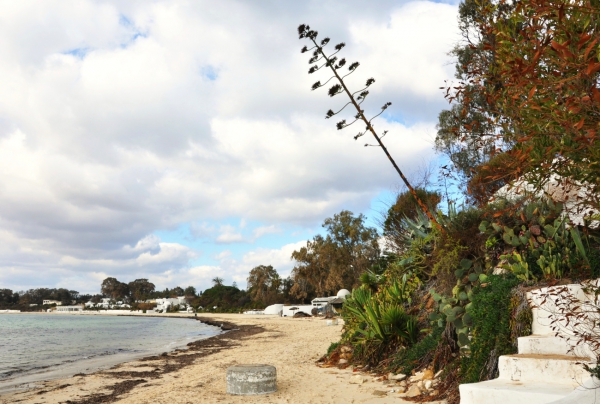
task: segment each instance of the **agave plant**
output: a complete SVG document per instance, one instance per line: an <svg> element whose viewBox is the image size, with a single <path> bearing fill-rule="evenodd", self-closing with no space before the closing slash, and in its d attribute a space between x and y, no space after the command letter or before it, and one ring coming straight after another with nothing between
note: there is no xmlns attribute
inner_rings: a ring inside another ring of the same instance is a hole
<svg viewBox="0 0 600 404"><path fill-rule="evenodd" d="M413 316L406 314L403 308L396 306L390 306L383 310L381 314L382 323L389 336L394 337L398 337L399 340L410 345L416 343L418 338L419 332L417 319Z"/></svg>
<svg viewBox="0 0 600 404"><path fill-rule="evenodd" d="M369 289L373 291L376 291L379 283L380 281L380 276L370 271L365 271L360 275L359 279L361 283L362 286Z"/></svg>
<svg viewBox="0 0 600 404"><path fill-rule="evenodd" d="M390 285L381 287L375 295L368 287L363 286L353 290L352 295L346 300L342 314L345 322L345 339L354 344L377 343L382 343L396 340L404 346L416 342L419 332L417 319L404 311L403 305L407 300L406 282L395 281Z"/></svg>

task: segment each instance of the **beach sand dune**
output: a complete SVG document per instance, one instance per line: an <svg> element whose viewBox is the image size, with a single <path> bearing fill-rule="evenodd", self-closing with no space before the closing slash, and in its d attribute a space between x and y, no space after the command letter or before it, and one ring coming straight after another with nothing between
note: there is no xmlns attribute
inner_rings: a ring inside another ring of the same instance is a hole
<svg viewBox="0 0 600 404"><path fill-rule="evenodd" d="M34 389L0 397L0 403L75 404L118 403L145 404L166 403L171 404L206 403L297 403L301 404L340 403L406 403L381 382L368 381L361 385L349 384L353 371L318 367L314 364L326 351L330 343L339 341L341 325L327 326L325 320L314 318L303 318L299 319L264 316L255 316L231 314L202 315L212 321L234 328L225 334L199 342L188 349L119 365L110 369L87 375L80 375L65 379L49 381ZM226 394L226 369L233 364L273 364L277 369L278 392L261 396L234 396Z"/></svg>

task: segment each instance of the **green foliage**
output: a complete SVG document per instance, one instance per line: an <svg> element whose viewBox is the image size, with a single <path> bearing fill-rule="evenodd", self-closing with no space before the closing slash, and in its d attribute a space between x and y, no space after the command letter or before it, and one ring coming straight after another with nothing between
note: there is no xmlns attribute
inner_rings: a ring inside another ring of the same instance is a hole
<svg viewBox="0 0 600 404"><path fill-rule="evenodd" d="M435 325L429 334L416 343L403 349L399 349L392 357L390 362L387 366L389 370L399 373L410 374L412 370L421 367L423 364L431 355L435 350L440 342L442 333L445 328Z"/></svg>
<svg viewBox="0 0 600 404"><path fill-rule="evenodd" d="M361 274L359 278L362 287L367 288L372 290L376 290L379 282L380 278L377 274L375 274L370 271L366 271Z"/></svg>
<svg viewBox="0 0 600 404"><path fill-rule="evenodd" d="M184 290L183 295L186 296L194 297L197 296L197 292L195 287L190 285Z"/></svg>
<svg viewBox="0 0 600 404"><path fill-rule="evenodd" d="M250 298L255 302L264 306L268 306L278 302L282 297L281 289L283 285L283 281L275 269L271 266L259 265L251 270L247 279L247 287Z"/></svg>
<svg viewBox="0 0 600 404"><path fill-rule="evenodd" d="M531 335L532 331L533 314L528 302L526 289L523 285L519 285L512 290L509 308L511 312L510 320L511 340L513 346L517 346L519 337Z"/></svg>
<svg viewBox="0 0 600 404"><path fill-rule="evenodd" d="M119 300L123 299L128 296L129 296L130 292L128 284L123 283L119 281L113 277L109 277L104 279L101 285L101 293L106 296L114 300Z"/></svg>
<svg viewBox="0 0 600 404"><path fill-rule="evenodd" d="M587 247L587 254L588 260L590 264L590 278L594 279L600 277L600 250L597 246Z"/></svg>
<svg viewBox="0 0 600 404"><path fill-rule="evenodd" d="M436 148L449 156L455 170L468 179L469 194L484 205L499 185L524 177L536 194L551 181L559 181L559 187L567 188L574 183L585 184L585 190L569 200L579 207L599 207L598 194L600 149L594 140L598 132L598 112L600 108L600 93L597 88L600 67L597 42L600 31L600 12L597 0L559 0L506 2L465 0L459 5L460 29L467 40L451 52L457 57L456 73L459 82L449 85L446 97L452 104L452 110L440 114Z"/></svg>
<svg viewBox="0 0 600 404"><path fill-rule="evenodd" d="M461 365L461 383L472 383L497 377L498 357L502 355L516 353L516 347L512 344L511 333L511 290L520 283L518 278L512 276L502 277L504 276L490 275L486 283L475 288L472 295L472 305L469 311L472 323L472 336L470 342L470 355L463 357Z"/></svg>
<svg viewBox="0 0 600 404"><path fill-rule="evenodd" d="M406 313L404 308L407 302L407 283L396 280L392 284L380 286L378 291L374 293L369 288L363 287L354 289L351 296L347 298L343 306L342 315L345 322L343 340L355 345L367 346L371 344L394 343L402 345L410 345L417 341L419 334L418 322L416 318Z"/></svg>
<svg viewBox="0 0 600 404"><path fill-rule="evenodd" d="M449 237L446 237L440 245L436 253L436 259L433 265L433 270L432 275L436 275L440 274L442 275L451 273L455 271L464 255L467 248L460 243L460 242Z"/></svg>
<svg viewBox="0 0 600 404"><path fill-rule="evenodd" d="M128 287L129 293L133 301L142 300L146 300L152 295L155 290L155 285L150 282L145 278L137 279L131 282L127 285ZM183 290L181 290L181 294L183 294Z"/></svg>
<svg viewBox="0 0 600 404"><path fill-rule="evenodd" d="M448 157L451 165L448 171L451 178L457 180L463 191L469 199L473 199L473 188L467 189L472 179L482 167L488 165L499 150L505 148L506 140L501 131L497 131L489 121L491 107L488 99L482 94L486 87L472 85L466 81L471 69L467 68L472 64L476 64L485 70L494 59L492 47L487 46L486 36L473 31L473 27L477 26L477 22L481 17L481 2L477 0L462 0L458 6L459 28L465 37L470 39L455 46L449 53L456 58L455 75L456 79L468 87L470 96L466 97L461 93L452 98L452 104L451 109L442 111L438 116L437 135L435 141L435 149ZM486 182L486 188L492 191L497 189L505 183L504 178Z"/></svg>
<svg viewBox="0 0 600 404"><path fill-rule="evenodd" d="M91 297L90 295L80 295L78 291L62 288L38 288L25 291L15 292L9 289L0 289L0 309L12 309L24 311L38 311L42 306L43 300L56 300L61 302L65 305L70 305L74 301L83 302L82 298ZM33 304L38 306L29 306Z"/></svg>
<svg viewBox="0 0 600 404"><path fill-rule="evenodd" d="M317 235L303 247L293 252L291 258L297 262L292 272L294 283L290 291L291 296L300 301L308 301L317 296L325 296L334 294L342 288L351 289L360 285L359 276L379 263L380 249L377 241L379 236L376 229L365 225L366 217L361 214L355 217L352 212L345 210L325 220L322 226L327 230L326 236Z"/></svg>
<svg viewBox="0 0 600 404"><path fill-rule="evenodd" d="M335 342L331 343L327 350L327 354L325 355L329 356L333 351L335 351L340 344L339 342Z"/></svg>
<svg viewBox="0 0 600 404"><path fill-rule="evenodd" d="M232 286L216 285L211 288L205 290L202 295L192 301L192 306L201 306L206 310L212 311L214 306L217 307L216 311L221 312L239 311L241 308L250 306L250 299L246 291L244 291Z"/></svg>
<svg viewBox="0 0 600 404"><path fill-rule="evenodd" d="M562 206L551 201L545 201L536 203L531 203L521 208L514 217L508 220L491 222L483 221L480 226L480 230L489 236L485 247L494 252L502 251L498 256L500 266L509 271L523 281L533 280L537 279L536 273L544 279L559 279L589 265L582 237L577 229L573 227L567 227L566 216L560 217ZM499 264L495 259L489 259L492 265Z"/></svg>
<svg viewBox="0 0 600 404"><path fill-rule="evenodd" d="M437 322L438 327L443 327L448 323L452 323L456 330L459 346L464 347L469 346L469 337L472 325L473 294L475 289L482 283L487 281L488 277L483 272L481 265L475 264L470 259L461 260L459 268L454 272L457 280L456 285L453 289L451 298L438 294L433 288L430 292L433 298L438 304L438 312L430 314L430 320Z"/></svg>
<svg viewBox="0 0 600 404"><path fill-rule="evenodd" d="M395 203L389 208L383 226L383 231L384 235L395 251L403 251L410 242L412 233L415 228L430 227L430 220L417 203L415 198L408 190L397 195ZM418 197L428 206L431 211L435 212L441 200L441 196L438 192L417 188L416 191Z"/></svg>

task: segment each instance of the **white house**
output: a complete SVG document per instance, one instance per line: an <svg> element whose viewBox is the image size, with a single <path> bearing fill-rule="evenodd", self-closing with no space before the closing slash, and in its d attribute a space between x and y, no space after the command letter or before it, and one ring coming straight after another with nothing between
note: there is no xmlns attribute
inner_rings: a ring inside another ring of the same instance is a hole
<svg viewBox="0 0 600 404"><path fill-rule="evenodd" d="M64 306L58 307L56 308L56 312L79 312L83 311L84 307L82 305L78 305L76 306Z"/></svg>
<svg viewBox="0 0 600 404"><path fill-rule="evenodd" d="M171 306L179 305L181 309L185 310L188 305L185 296L180 296L173 298L168 298L156 299L156 310L160 310L167 311Z"/></svg>
<svg viewBox="0 0 600 404"><path fill-rule="evenodd" d="M130 308L130 305L126 304L121 301L117 301L115 304L110 298L102 298L99 303L95 303L91 301L91 300L84 304L86 308L99 308L103 309L122 308Z"/></svg>
<svg viewBox="0 0 600 404"><path fill-rule="evenodd" d="M92 302L91 300L86 303L85 302L85 307L90 308L94 307L108 309L111 305L110 303L111 299L109 298L102 298L100 302L96 303Z"/></svg>
<svg viewBox="0 0 600 404"><path fill-rule="evenodd" d="M56 304L57 306L61 306L62 304L62 302L57 300L43 300L43 305L47 305Z"/></svg>

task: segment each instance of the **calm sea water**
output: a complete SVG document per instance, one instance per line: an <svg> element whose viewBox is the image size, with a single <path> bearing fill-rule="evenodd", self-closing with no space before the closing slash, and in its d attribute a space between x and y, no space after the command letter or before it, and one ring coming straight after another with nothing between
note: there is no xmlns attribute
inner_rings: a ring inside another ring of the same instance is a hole
<svg viewBox="0 0 600 404"><path fill-rule="evenodd" d="M90 371L132 359L171 350L185 345L189 342L219 334L222 330L191 319L177 318L137 317L84 315L0 314L0 392L9 390L19 384L66 376L81 371Z"/></svg>

